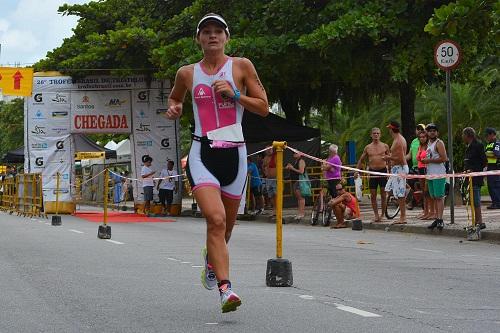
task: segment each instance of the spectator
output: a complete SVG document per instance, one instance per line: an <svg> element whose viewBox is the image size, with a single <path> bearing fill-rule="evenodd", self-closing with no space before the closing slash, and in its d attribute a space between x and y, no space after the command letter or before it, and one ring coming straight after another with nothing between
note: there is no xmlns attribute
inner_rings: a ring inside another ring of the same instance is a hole
<svg viewBox="0 0 500 333"><path fill-rule="evenodd" d="M359 202L363 200L362 199L363 193L362 194L363 186L363 182L361 177L360 176L359 172L355 172L354 174L354 178L355 190L356 197Z"/></svg>
<svg viewBox="0 0 500 333"><path fill-rule="evenodd" d="M500 141L497 140L496 135L496 130L490 127L486 129L486 138L488 143L486 146L485 151L487 158L487 170L490 171L496 170L500 170ZM487 180L488 190L491 198L492 204L486 208L488 209L500 209L500 175L493 175L487 176Z"/></svg>
<svg viewBox="0 0 500 333"><path fill-rule="evenodd" d="M141 176L143 185L144 201L144 212L147 216L150 212L150 203L153 199L153 194L154 182L153 175L157 172L150 169L153 159L149 156L145 156L143 160L144 164L141 170Z"/></svg>
<svg viewBox="0 0 500 333"><path fill-rule="evenodd" d="M423 213L416 217L423 220L431 219L435 219L436 217L434 206L429 196L426 179L424 178L419 178L419 185L424 206ZM426 158L428 145L428 139L427 134L424 130L419 133L418 137L419 141L419 145L416 156L417 162L417 174L422 175L426 175L427 171L426 166L427 165L421 162Z"/></svg>
<svg viewBox="0 0 500 333"><path fill-rule="evenodd" d="M298 203L298 212L296 216L295 215L295 220L300 220L304 217L305 205L305 199L302 195L300 189L299 180L299 176L304 174L306 171L306 165L305 161L302 157L302 155L298 153L294 153L293 156L295 160L293 165L289 163L286 165L286 169L290 171L290 179L292 182L292 187Z"/></svg>
<svg viewBox="0 0 500 333"><path fill-rule="evenodd" d="M405 205L406 197L406 179L404 176L408 174L409 170L405 157L405 153L407 149L407 144L405 138L400 133L400 125L397 121L392 121L387 126L393 139L392 145L390 149L390 155L384 155L383 159L391 165L391 173L392 174L387 182L385 189L386 193L392 191L394 197L398 199L398 204L400 208L400 218L398 222L394 222L393 224L406 224L406 203Z"/></svg>
<svg viewBox="0 0 500 333"><path fill-rule="evenodd" d="M342 228L346 228L347 224L345 223L345 219L352 219L360 217L360 213L358 203L356 198L350 193L346 191L341 183L336 185L336 189L337 197L333 198L329 203L333 210L337 221L338 222L334 225L330 227L336 229Z"/></svg>
<svg viewBox="0 0 500 333"><path fill-rule="evenodd" d="M463 139L467 146L465 153L464 168L466 172L479 172L483 171L487 164L487 160L483 145L476 139L476 133L473 128L469 127L463 128ZM476 225L482 230L486 227L484 221L483 223L481 208L481 187L484 185L483 176L476 176L472 178L473 198Z"/></svg>
<svg viewBox="0 0 500 333"><path fill-rule="evenodd" d="M251 204L256 214L260 214L263 212L264 204L264 199L261 192L261 185L262 185L260 177L257 166L254 162L251 161L250 156L247 159L247 168L250 179L250 187L251 195L250 195L252 203Z"/></svg>
<svg viewBox="0 0 500 333"><path fill-rule="evenodd" d="M168 160L167 164L167 168L161 170L159 178L163 178L158 181L157 189L159 192L159 199L162 206L162 214L166 214L171 215L171 204L172 206L174 192L177 193L177 186L176 184L178 179L176 178L177 174L174 168L174 163L172 160Z"/></svg>
<svg viewBox="0 0 500 333"><path fill-rule="evenodd" d="M389 146L381 141L381 133L380 129L375 127L371 131L371 136L372 142L365 147L361 156L357 164L357 169L362 169L366 159L368 159L368 170L370 171L382 173L387 173L387 169L388 165L386 159L385 161L384 156L389 154ZM373 223L381 222L382 218L386 209L386 201L387 203L385 188L387 181L387 176L371 175L369 177L369 184L371 204L374 214ZM377 192L379 187L380 189L381 204L382 210L379 216L377 200Z"/></svg>
<svg viewBox="0 0 500 333"><path fill-rule="evenodd" d="M114 167L114 171L109 173L113 184L113 211L114 209L118 210L119 209L119 205L121 201L122 196L122 192L123 178L118 174L118 170Z"/></svg>
<svg viewBox="0 0 500 333"><path fill-rule="evenodd" d="M435 124L431 123L427 125L426 129L428 136L428 146L426 156L426 158L422 160L422 163L426 164L427 171L427 175L446 175L446 170L445 163L448 159L446 149L443 141L438 138L439 133L438 128ZM428 228L432 230L436 227L441 231L444 227L443 216L446 179L445 177L437 179L429 179L427 183L428 185L429 194L436 210L436 218Z"/></svg>
<svg viewBox="0 0 500 333"><path fill-rule="evenodd" d="M324 176L327 181L328 185L328 189L330 194L332 198L336 198L336 185L340 182L341 176L341 169L342 163L340 158L338 154L338 146L332 143L329 147L329 155L327 161L328 163L322 163L322 169L324 172Z"/></svg>
<svg viewBox="0 0 500 333"><path fill-rule="evenodd" d="M419 137L420 133L425 132L425 124L417 124L415 132L416 137L411 142L408 154L406 156L406 160L411 162L410 174L418 174L418 165L417 154L419 150L420 145L420 141ZM415 184L420 181L417 179L408 179L408 183L410 187L415 188ZM408 209L412 210L416 202L414 197L407 205Z"/></svg>
<svg viewBox="0 0 500 333"><path fill-rule="evenodd" d="M271 216L275 216L276 198L276 153L274 149L268 149L264 158L263 163L263 171L265 175L266 179L266 188L267 194L271 204L273 212Z"/></svg>

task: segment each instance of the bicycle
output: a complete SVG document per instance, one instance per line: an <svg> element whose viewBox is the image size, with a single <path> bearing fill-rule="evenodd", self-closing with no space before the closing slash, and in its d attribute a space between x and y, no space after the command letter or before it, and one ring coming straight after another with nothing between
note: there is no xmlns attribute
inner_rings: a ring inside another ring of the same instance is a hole
<svg viewBox="0 0 500 333"><path fill-rule="evenodd" d="M423 189L420 188L420 184L417 178L412 181L407 183L406 186L405 204L408 210L412 210L416 206L423 206ZM387 204L385 212L384 212L387 219L394 219L399 213L400 209L398 199L394 197L392 191L387 193L387 197L386 202ZM411 173L414 171L410 171L410 175ZM411 206L411 208L408 207Z"/></svg>
<svg viewBox="0 0 500 333"><path fill-rule="evenodd" d="M330 225L333 214L332 208L327 204L331 199L330 195L324 193L326 189L322 188L314 202L313 207L311 214L311 219L310 221L311 225L317 225L320 220L322 225L326 227Z"/></svg>
<svg viewBox="0 0 500 333"><path fill-rule="evenodd" d="M393 193L389 192L387 195L385 215L387 219L393 219L399 214L400 210L398 198L394 197ZM406 186L406 190L405 205L411 204L414 200L418 203L422 203L422 191L417 191L408 184Z"/></svg>

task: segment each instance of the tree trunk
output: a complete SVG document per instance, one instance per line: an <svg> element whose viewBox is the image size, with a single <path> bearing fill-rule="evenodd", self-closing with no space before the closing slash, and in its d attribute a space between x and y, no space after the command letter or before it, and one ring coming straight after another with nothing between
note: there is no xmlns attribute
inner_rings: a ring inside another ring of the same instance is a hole
<svg viewBox="0 0 500 333"><path fill-rule="evenodd" d="M403 82L399 84L400 100L401 122L402 130L402 134L407 141L408 145L410 144L414 137L415 129L415 110L416 90L414 85L410 82Z"/></svg>
<svg viewBox="0 0 500 333"><path fill-rule="evenodd" d="M287 120L299 125L302 125L302 121L299 110L298 97L292 94L288 93L284 93L279 96L279 99Z"/></svg>

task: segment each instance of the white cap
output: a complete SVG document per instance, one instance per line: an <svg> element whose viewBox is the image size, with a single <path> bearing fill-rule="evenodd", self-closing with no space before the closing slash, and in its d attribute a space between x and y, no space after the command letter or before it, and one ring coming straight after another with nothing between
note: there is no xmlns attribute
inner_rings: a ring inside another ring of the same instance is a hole
<svg viewBox="0 0 500 333"><path fill-rule="evenodd" d="M229 31L228 26L226 22L221 16L216 14L211 13L206 15L198 22L196 34L198 36L200 29L207 21L214 21L218 23L223 26L226 33L229 37Z"/></svg>

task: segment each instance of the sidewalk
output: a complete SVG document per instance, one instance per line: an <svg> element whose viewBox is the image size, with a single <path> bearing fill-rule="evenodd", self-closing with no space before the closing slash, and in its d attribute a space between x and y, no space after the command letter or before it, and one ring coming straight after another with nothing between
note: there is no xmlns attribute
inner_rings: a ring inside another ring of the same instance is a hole
<svg viewBox="0 0 500 333"><path fill-rule="evenodd" d="M433 221L421 221L415 217L421 213L421 209L415 208L412 210L407 210L407 224L403 225L394 225L392 221L397 221L399 215L393 220L389 220L385 218L379 223L371 223L374 216L368 197L364 199L360 204L361 217L364 229L404 232L409 233L449 236L455 237L466 238L466 231L463 229L472 222L468 218L465 206L456 206L454 211L455 219L455 223L450 225L450 211L449 207L445 207L444 217L445 227L441 232L436 229L432 231L426 228ZM500 210L490 210L486 209L486 204L482 204L483 220L486 224L487 228L481 231L481 240L487 240L500 241ZM284 224L298 223L294 218L297 209L283 209L283 220ZM269 211L262 215L257 215L254 220L272 223L276 222L269 215ZM310 226L311 207L306 207L305 217L299 223ZM324 227L325 231L334 232L336 231L320 225L310 227ZM349 221L347 225L351 226Z"/></svg>

